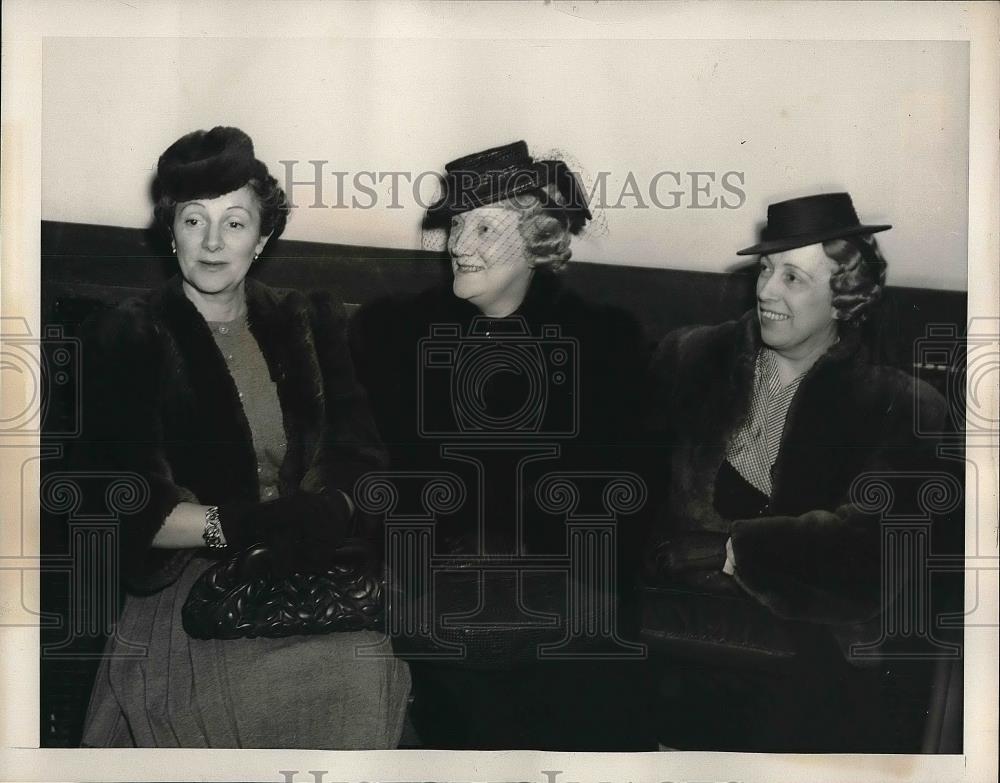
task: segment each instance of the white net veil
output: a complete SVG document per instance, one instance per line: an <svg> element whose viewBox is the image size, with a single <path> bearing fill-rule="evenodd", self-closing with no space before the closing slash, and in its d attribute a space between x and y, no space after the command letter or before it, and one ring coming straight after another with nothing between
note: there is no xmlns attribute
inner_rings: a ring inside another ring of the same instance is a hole
<svg viewBox="0 0 1000 783"><path fill-rule="evenodd" d="M523 259L533 266L548 266L554 270L561 268L570 255L570 235L563 222L552 216L565 201L557 186L547 185L541 199L537 193L526 193L454 216L451 226L423 226L421 230L421 248L436 252L448 251L457 264L466 258L471 266L475 266L477 256L481 263L509 263ZM594 181L573 156L560 149L551 149L536 159L547 161L562 161L576 179L576 185L587 201L594 190ZM607 234L607 219L604 210L590 205L591 218L574 235L585 238L596 238ZM444 187L439 183L438 198Z"/></svg>

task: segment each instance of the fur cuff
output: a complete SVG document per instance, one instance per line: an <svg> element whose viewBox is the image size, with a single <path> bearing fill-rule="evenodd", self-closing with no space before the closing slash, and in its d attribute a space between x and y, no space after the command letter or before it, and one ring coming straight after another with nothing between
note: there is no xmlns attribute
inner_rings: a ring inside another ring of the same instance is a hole
<svg viewBox="0 0 1000 783"><path fill-rule="evenodd" d="M813 511L797 517L785 516L735 521L731 529L737 581L749 592L778 615L786 618L828 623L856 622L869 619L878 613L880 606L880 543L878 527L860 515L850 513L850 507L841 507L836 514L824 511Z"/></svg>

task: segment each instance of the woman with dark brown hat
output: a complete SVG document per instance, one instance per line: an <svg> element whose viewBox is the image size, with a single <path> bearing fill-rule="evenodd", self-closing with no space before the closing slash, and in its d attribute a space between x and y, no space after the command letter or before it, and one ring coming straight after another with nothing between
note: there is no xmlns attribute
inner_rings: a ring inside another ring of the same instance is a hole
<svg viewBox="0 0 1000 783"><path fill-rule="evenodd" d="M413 659L413 724L425 745L432 748L582 750L647 750L654 747L642 703L635 646L617 645L615 639L588 659L563 659L537 651L539 641L555 645L572 624L595 620L607 635L623 632L623 622L608 632L609 618L571 617L567 608L569 590L586 590L559 571L529 573L539 559L565 563L572 540L565 516L545 509L539 498L545 475L564 471L587 492L592 514L608 511L600 505L602 476L629 471L646 351L640 327L630 313L587 299L562 282L572 242L592 217L577 175L562 160L534 158L523 140L470 154L447 164L442 196L426 213L425 228L446 230L451 275L448 283L408 299L394 298L363 307L352 324L358 373L370 392L378 425L399 475L428 471L459 475L464 480L466 503L435 520L435 554L458 568L434 578L435 631L467 647L467 659L456 663ZM610 575L592 590L616 609L634 571L629 565L638 541L634 515L621 513L614 523L619 583ZM509 568L476 571L486 561L507 561ZM482 617L470 618L478 594L486 605ZM448 456L445 446L460 452L463 444L471 449L465 459ZM396 639L396 649L406 655L405 640Z"/></svg>
<svg viewBox="0 0 1000 783"><path fill-rule="evenodd" d="M170 241L181 273L160 290L125 302L90 325L87 336L86 431L80 450L91 468L139 476L148 490L148 502L119 520L120 568L128 595L94 687L82 742L87 746L194 747L294 747L336 749L392 748L400 738L409 688L407 665L390 657L357 657L355 650L382 638L370 631L281 638L193 639L183 629L180 610L193 584L216 559L257 543L268 547L274 577L324 569L346 536L365 534L350 495L355 478L384 464L384 454L349 356L344 308L328 293L277 292L246 276L266 246L283 232L289 211L284 192L255 155L251 139L238 128L217 127L184 135L160 156L154 188L156 221Z"/></svg>
<svg viewBox="0 0 1000 783"><path fill-rule="evenodd" d="M794 637L795 660L765 671L723 663L684 665L669 659L661 672L659 737L666 746L689 750L914 752L919 749L919 722L925 703L903 698L906 664L860 671L850 664L851 645L859 641L859 623L874 623L894 597L884 591L881 519L857 496L858 483L873 471L901 475L924 470L954 516L962 502L961 485L936 458L933 441L914 435L915 415L940 432L947 419L946 401L933 389L898 370L870 362L859 326L874 314L885 287L886 263L873 236L892 227L861 224L848 193L804 197L770 205L762 241L738 254L759 256L755 306L739 321L680 329L664 337L651 364L654 383L648 427L666 459L662 474L669 477L659 502L650 568L658 585L691 588L693 593L750 599L746 616ZM733 628L730 650L755 646L747 627ZM670 616L672 595L651 596L645 619L656 616L655 601L663 601L661 618ZM948 540L950 523L962 525L944 514L936 530L938 545ZM771 656L771 664L793 653L784 647ZM670 622L654 633L671 636ZM705 627L707 639L720 629Z"/></svg>

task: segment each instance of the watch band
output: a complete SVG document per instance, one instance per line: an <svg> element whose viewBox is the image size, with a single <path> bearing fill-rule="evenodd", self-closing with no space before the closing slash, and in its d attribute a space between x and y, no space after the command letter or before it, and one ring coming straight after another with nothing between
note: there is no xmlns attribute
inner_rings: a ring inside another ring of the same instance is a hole
<svg viewBox="0 0 1000 783"><path fill-rule="evenodd" d="M219 513L219 508L216 506L209 506L205 513L205 525L202 536L209 549L221 549L226 547L226 542L222 531Z"/></svg>

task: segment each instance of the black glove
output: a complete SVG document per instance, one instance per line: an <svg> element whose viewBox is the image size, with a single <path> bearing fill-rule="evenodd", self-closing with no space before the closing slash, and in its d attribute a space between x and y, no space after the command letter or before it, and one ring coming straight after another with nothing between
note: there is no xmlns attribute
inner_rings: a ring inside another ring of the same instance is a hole
<svg viewBox="0 0 1000 783"><path fill-rule="evenodd" d="M350 533L350 510L347 499L341 493L325 494L296 493L263 503L219 507L220 524L228 546L234 551L240 551L255 544L261 544L270 549L274 575L282 576L297 570L311 571L324 570L338 547Z"/></svg>

